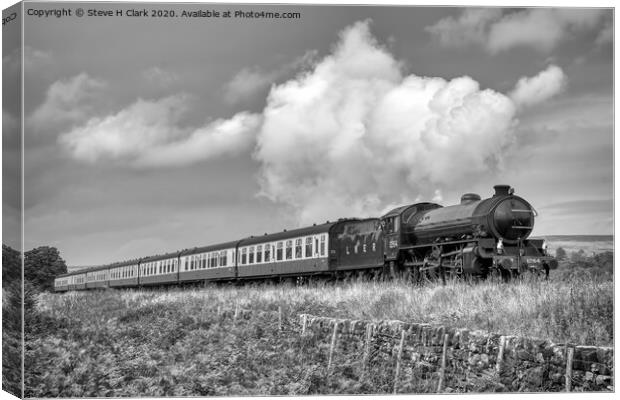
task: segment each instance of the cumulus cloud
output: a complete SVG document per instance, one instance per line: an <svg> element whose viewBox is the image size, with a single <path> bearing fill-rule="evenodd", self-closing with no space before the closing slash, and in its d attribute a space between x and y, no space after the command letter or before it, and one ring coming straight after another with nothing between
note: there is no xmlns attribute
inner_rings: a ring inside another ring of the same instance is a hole
<svg viewBox="0 0 620 400"><path fill-rule="evenodd" d="M514 102L519 107L527 107L535 105L545 101L561 92L565 88L567 79L562 69L554 65L550 65L546 70L542 71L534 77L521 77L513 90L509 95Z"/></svg>
<svg viewBox="0 0 620 400"><path fill-rule="evenodd" d="M319 62L313 71L272 88L263 115L264 121L258 135L255 157L261 164L260 179L262 194L270 199L290 205L296 212L301 223L308 223L323 217L376 215L396 198L406 201L421 193L428 199L441 197L441 188L477 174L484 174L501 167L502 157L514 140L513 131L516 109L509 97L490 90L481 90L477 82L466 76L451 80L403 74L401 64L370 34L368 22L359 22L343 31L332 53Z"/></svg>
<svg viewBox="0 0 620 400"><path fill-rule="evenodd" d="M193 131L185 138L163 146L155 146L146 152L137 159L135 164L139 166L175 166L189 164L221 156L230 156L242 153L251 148L254 142L254 135L260 123L261 116L245 112L239 112L229 119L219 119Z"/></svg>
<svg viewBox="0 0 620 400"><path fill-rule="evenodd" d="M90 77L87 73L82 73L71 78L54 82L47 91L44 102L27 118L27 127L39 131L83 122L90 116L94 110L93 102L98 98L102 90L106 87L106 83L99 79Z"/></svg>
<svg viewBox="0 0 620 400"><path fill-rule="evenodd" d="M572 32L593 30L599 28L607 18L605 10L595 9L546 8L537 8L503 14L499 9L467 9L458 18L450 17L443 18L433 25L425 29L438 39L445 46L455 47L470 44L480 44L490 53L496 53L520 46L526 46L545 52L552 50L560 41L569 36Z"/></svg>
<svg viewBox="0 0 620 400"><path fill-rule="evenodd" d="M308 51L301 57L276 69L270 71L266 71L257 67L245 68L238 72L226 85L224 89L224 97L227 102L231 104L236 104L255 97L262 94L266 94L270 86L280 79L296 71L304 69L311 65L316 56L317 51Z"/></svg>
<svg viewBox="0 0 620 400"><path fill-rule="evenodd" d="M414 201L441 200L443 192L471 179L492 175L499 170L515 145L515 127L519 110L523 107L541 102L558 92L564 81L562 70L553 66L533 78L522 78L509 96L483 87L471 78L464 76L448 80L437 77L424 77L405 73L403 66L370 32L370 21L362 21L344 29L330 54L315 62L312 69L280 84L272 84L262 114L240 112L230 118L211 121L200 127L182 127L183 113L191 107L188 98L181 95L155 100L140 100L121 111L103 118L93 118L62 136L60 141L76 158L92 162L100 160L120 160L136 167L178 166L253 149L261 195L273 201L289 206L299 223L304 224L344 216L378 215L388 207Z"/></svg>
<svg viewBox="0 0 620 400"><path fill-rule="evenodd" d="M251 134L258 124L259 117L246 113L239 113L229 120L216 120L196 129L180 128L178 124L189 106L189 97L184 95L176 95L153 101L140 99L131 105L115 114L102 118L92 118L84 125L76 128L61 136L59 140L71 153L76 159L93 162L104 159L120 160L125 161L132 165L154 167L176 165L183 165L210 158L221 154L238 152L248 148L252 141Z"/></svg>
<svg viewBox="0 0 620 400"><path fill-rule="evenodd" d="M440 20L434 25L426 27L425 30L437 37L442 45L450 47L457 47L472 44L472 43L483 44L487 41L490 22L496 21L501 18L501 10L497 8L478 9L474 8L468 8L457 18L451 17L447 17Z"/></svg>
<svg viewBox="0 0 620 400"><path fill-rule="evenodd" d="M613 41L613 25L611 21L608 21L600 32L595 40L595 44L599 46L601 46L608 43L612 43Z"/></svg>

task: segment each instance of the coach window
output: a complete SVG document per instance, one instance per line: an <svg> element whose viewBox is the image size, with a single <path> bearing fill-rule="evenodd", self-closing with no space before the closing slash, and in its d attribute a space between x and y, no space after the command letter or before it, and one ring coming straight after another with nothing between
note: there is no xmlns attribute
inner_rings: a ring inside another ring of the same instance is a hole
<svg viewBox="0 0 620 400"><path fill-rule="evenodd" d="M320 254L321 256L325 256L325 246L326 236L324 233L320 238L321 241L320 246Z"/></svg>
<svg viewBox="0 0 620 400"><path fill-rule="evenodd" d="M287 260L292 259L292 240L287 240L286 243L286 258Z"/></svg>
<svg viewBox="0 0 620 400"><path fill-rule="evenodd" d="M267 244L266 246L265 244L264 255L264 260L265 262L269 262L271 258L271 244Z"/></svg>
<svg viewBox="0 0 620 400"><path fill-rule="evenodd" d="M297 238L295 242L295 258L298 259L302 258L302 240L301 238Z"/></svg>
<svg viewBox="0 0 620 400"><path fill-rule="evenodd" d="M282 242L277 242L276 249L276 260L279 261L283 260L283 251L284 243Z"/></svg>
<svg viewBox="0 0 620 400"><path fill-rule="evenodd" d="M308 237L306 238L305 249L305 257L308 258L312 257L312 237Z"/></svg>
<svg viewBox="0 0 620 400"><path fill-rule="evenodd" d="M244 265L246 264L247 260L247 248L243 248L241 252L241 264Z"/></svg>
<svg viewBox="0 0 620 400"><path fill-rule="evenodd" d="M257 248L256 257L256 261L257 263L261 263L262 261L263 247L262 245L258 245Z"/></svg>
<svg viewBox="0 0 620 400"><path fill-rule="evenodd" d="M249 249L249 264L253 264L254 263L255 247L253 246L252 245Z"/></svg>

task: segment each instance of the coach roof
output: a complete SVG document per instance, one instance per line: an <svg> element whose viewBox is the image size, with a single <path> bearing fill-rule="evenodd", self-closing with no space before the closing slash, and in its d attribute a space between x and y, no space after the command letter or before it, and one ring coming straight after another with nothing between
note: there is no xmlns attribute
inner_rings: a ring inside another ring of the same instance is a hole
<svg viewBox="0 0 620 400"><path fill-rule="evenodd" d="M181 256L196 254L205 253L215 251L219 251L229 249L235 249L239 240L234 240L236 241L231 241L223 243L212 245L205 246L182 250L180 253Z"/></svg>
<svg viewBox="0 0 620 400"><path fill-rule="evenodd" d="M290 239L300 237L313 235L317 234L328 233L334 226L348 222L356 222L363 221L366 219L347 218L343 218L333 222L327 222L322 224L290 230L283 230L285 231L270 234L266 234L258 236L254 236L244 239L239 242L239 246L243 246Z"/></svg>

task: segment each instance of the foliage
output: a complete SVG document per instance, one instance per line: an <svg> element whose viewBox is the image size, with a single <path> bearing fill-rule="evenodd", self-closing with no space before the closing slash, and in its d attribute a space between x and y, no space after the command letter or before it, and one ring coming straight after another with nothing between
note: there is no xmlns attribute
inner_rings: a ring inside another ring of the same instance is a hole
<svg viewBox="0 0 620 400"><path fill-rule="evenodd" d="M16 396L21 397L22 389L21 381L22 335L22 284L18 281L14 281L3 285L2 318L3 329L2 330L2 389Z"/></svg>
<svg viewBox="0 0 620 400"><path fill-rule="evenodd" d="M65 262L61 257L57 249L53 247L46 246L42 246L25 252L24 263L24 279L29 282L39 291L52 291L55 277L68 271Z"/></svg>
<svg viewBox="0 0 620 400"><path fill-rule="evenodd" d="M22 295L21 272L21 260L20 253L8 246L3 245L2 261L3 287L2 316L2 389L21 398L22 389L21 384L22 320Z"/></svg>
<svg viewBox="0 0 620 400"><path fill-rule="evenodd" d="M559 343L613 345L613 281L583 276L574 281L564 280L558 270L552 271L551 280L522 279L508 283L449 281L445 286L438 283L418 287L399 282L355 282L343 284L320 283L304 286L248 285L244 286L212 285L192 289L116 290L59 294L39 293L33 319L26 334L25 373L26 396L36 397L145 396L213 396L350 394L363 393L389 394L393 389L394 366L391 357L374 357L367 379L359 380L360 358L353 352L335 354L332 374L326 372L329 341L320 340L312 333L302 335L288 327L288 321L296 320L301 313L352 319L396 319L491 331L504 334L547 338ZM412 393L433 392L437 384L422 376L406 380L401 390ZM250 316L231 317L237 308L254 310ZM283 311L284 330L278 330L277 308ZM482 391L491 387L488 382L467 390Z"/></svg>
<svg viewBox="0 0 620 400"><path fill-rule="evenodd" d="M566 259L567 258L567 254L565 250L561 247L560 247L556 249L556 254L555 256L558 261L562 261Z"/></svg>
<svg viewBox="0 0 620 400"><path fill-rule="evenodd" d="M558 278L567 281L575 281L580 279L613 280L614 265L613 260L613 252L608 252L598 253L591 256L586 256L583 251L571 253L570 260L566 260L560 264L560 268Z"/></svg>
<svg viewBox="0 0 620 400"><path fill-rule="evenodd" d="M3 244L2 247L2 277L3 287L4 287L12 283L21 281L21 256L20 252L8 246Z"/></svg>

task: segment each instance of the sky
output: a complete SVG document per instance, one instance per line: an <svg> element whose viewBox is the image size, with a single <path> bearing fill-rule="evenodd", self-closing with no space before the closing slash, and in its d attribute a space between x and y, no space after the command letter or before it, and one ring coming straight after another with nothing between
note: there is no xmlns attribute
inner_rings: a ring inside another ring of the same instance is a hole
<svg viewBox="0 0 620 400"><path fill-rule="evenodd" d="M378 216L393 207L420 201L456 204L463 193L473 192L488 198L494 184L509 184L536 208L538 215L533 235L613 234L613 15L611 9L422 7L262 5L88 4L83 9L114 10L143 9L184 11L269 11L301 13L298 19L225 18L55 17L24 16L24 249L45 245L56 246L68 265L95 265L204 245L346 217ZM7 103L3 107L3 132L14 132L19 125L18 109ZM18 201L4 192L4 226L18 225L9 211L19 209ZM77 9L80 3L26 4L26 10ZM3 71L19 70L19 52L3 50ZM4 145L3 160L10 160L12 147Z"/></svg>

